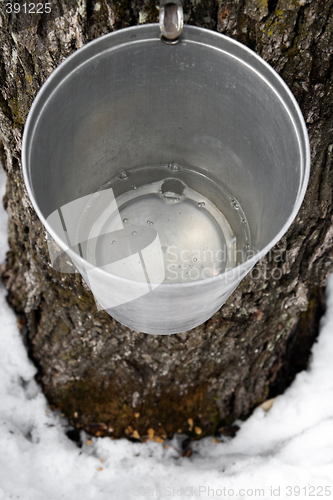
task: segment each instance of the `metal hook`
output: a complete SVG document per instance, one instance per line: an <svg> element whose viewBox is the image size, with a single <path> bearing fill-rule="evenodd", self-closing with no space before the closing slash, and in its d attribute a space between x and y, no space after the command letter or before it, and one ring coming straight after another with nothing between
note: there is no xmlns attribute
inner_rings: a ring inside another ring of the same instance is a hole
<svg viewBox="0 0 333 500"><path fill-rule="evenodd" d="M183 28L183 9L181 0L160 0L160 6L159 21L161 32L161 39L166 43L173 44L178 42Z"/></svg>

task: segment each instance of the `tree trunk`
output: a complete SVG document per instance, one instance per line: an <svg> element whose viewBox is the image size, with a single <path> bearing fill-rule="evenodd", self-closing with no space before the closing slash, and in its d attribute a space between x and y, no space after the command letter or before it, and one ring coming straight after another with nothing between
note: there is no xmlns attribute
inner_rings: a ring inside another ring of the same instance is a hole
<svg viewBox="0 0 333 500"><path fill-rule="evenodd" d="M143 437L151 427L161 439L180 430L194 437L212 434L232 423L235 418L244 418L260 403L284 390L297 371L306 367L310 348L315 338L322 309L322 290L332 269L333 233L332 217L333 91L332 59L333 45L333 0L226 0L184 1L185 22L215 30L240 41L262 56L286 81L301 107L309 130L312 152L312 168L309 186L302 208L287 234L240 285L221 309L206 323L190 331L168 336L155 336L133 331L116 322L104 311L97 312L93 296L79 275L60 274L50 268L44 230L29 201L23 181L20 158L23 127L30 107L39 88L56 67L75 50L96 37L117 29L143 22L157 22L158 12L154 0L59 0L53 3L51 14L6 13L6 2L0 2L0 104L1 162L8 176L7 191L4 202L9 215L9 233L10 251L6 262L1 268L10 303L20 315L20 325L26 330L30 353L39 369L39 377L49 401L67 415L74 426L98 435Z"/></svg>

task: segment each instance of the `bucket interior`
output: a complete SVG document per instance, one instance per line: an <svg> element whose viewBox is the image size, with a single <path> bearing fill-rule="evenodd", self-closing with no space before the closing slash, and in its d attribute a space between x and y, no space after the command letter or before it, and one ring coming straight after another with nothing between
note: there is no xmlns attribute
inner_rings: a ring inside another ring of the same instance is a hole
<svg viewBox="0 0 333 500"><path fill-rule="evenodd" d="M279 233L292 213L304 179L304 146L297 115L290 97L282 82L257 58L224 37L219 37L218 47L196 38L195 28L185 29L182 40L176 45L166 45L148 30L142 35L133 29L118 45L115 35L99 47L98 41L86 52L88 60L84 62L84 54L66 61L56 80L46 88L34 113L35 126L29 140L28 175L32 192L40 212L45 219L60 207L102 189L111 188L121 203L121 215L135 226L152 223L160 235L169 234L166 245L178 241L179 247L188 251L192 267L195 257L191 249L211 249L215 252L224 245L237 251L229 263L225 258L223 270L244 261L249 250L260 251Z"/></svg>

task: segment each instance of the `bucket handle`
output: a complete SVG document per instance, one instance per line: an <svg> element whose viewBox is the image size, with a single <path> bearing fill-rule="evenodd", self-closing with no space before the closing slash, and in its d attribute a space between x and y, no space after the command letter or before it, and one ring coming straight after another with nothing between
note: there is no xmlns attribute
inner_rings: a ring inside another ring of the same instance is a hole
<svg viewBox="0 0 333 500"><path fill-rule="evenodd" d="M183 28L183 13L182 0L160 0L159 22L161 33L161 40L166 43L170 44L174 44L178 42Z"/></svg>

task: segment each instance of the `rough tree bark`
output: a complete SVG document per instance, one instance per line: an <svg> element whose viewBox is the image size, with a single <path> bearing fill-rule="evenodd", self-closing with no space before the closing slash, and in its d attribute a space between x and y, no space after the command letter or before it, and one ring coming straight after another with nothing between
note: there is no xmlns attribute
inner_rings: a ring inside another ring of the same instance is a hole
<svg viewBox="0 0 333 500"><path fill-rule="evenodd" d="M39 88L56 67L75 50L96 37L117 29L143 22L156 22L158 14L154 0L53 0L51 14L6 14L6 2L0 2L0 107L1 161L8 176L7 191L3 202L9 214L9 240L11 249L1 270L10 303L19 314L22 331L26 329L30 353L39 368L39 379L50 402L66 414L75 427L99 435L132 436L135 429L142 437L150 427L162 438L181 429L193 436L208 435L229 424L237 417L246 417L256 405L282 391L298 370L306 366L310 347L317 333L318 318L322 310L322 290L332 267L333 237L332 174L333 58L333 0L184 0L185 22L219 31L244 43L259 54L274 67L290 87L302 109L308 126L312 151L312 169L309 187L301 210L291 228L272 253L256 266L259 279L248 276L225 304L209 321L191 331L169 336L156 336L135 332L119 324L103 311L98 312L92 295L78 275L61 275L51 269L45 239L45 232L30 203L23 183L20 156L23 127L30 107ZM277 267L280 271L280 280L273 272Z"/></svg>

